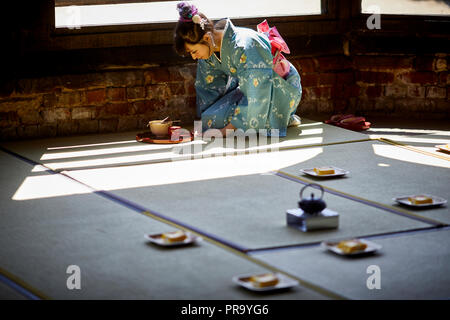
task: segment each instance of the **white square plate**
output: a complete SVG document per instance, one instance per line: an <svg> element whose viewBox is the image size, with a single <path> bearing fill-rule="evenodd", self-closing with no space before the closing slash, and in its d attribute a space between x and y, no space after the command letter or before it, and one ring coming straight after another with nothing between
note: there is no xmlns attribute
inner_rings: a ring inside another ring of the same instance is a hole
<svg viewBox="0 0 450 320"><path fill-rule="evenodd" d="M249 274L234 276L232 279L233 282L243 287L252 291L267 291L285 289L293 287L298 285L299 283L298 281L288 277L280 273L275 273L279 280L277 284L273 286L263 287L258 287L254 286L250 280L252 276L259 274L260 273L254 274Z"/></svg>
<svg viewBox="0 0 450 320"><path fill-rule="evenodd" d="M444 199L436 196L425 194L420 194L420 196L424 196L431 197L433 202L434 203L419 204L415 204L411 202L410 202L408 198L411 197L419 196L419 194L415 195L410 195L393 198L393 200L401 204L413 207L430 207L439 206L444 204L448 202Z"/></svg>
<svg viewBox="0 0 450 320"><path fill-rule="evenodd" d="M300 169L300 173L301 172L308 175L320 178L324 178L333 177L343 176L349 173L350 172L343 169L332 166L326 166L335 170L335 173L333 174L319 175L314 171L314 168L312 168Z"/></svg>
<svg viewBox="0 0 450 320"><path fill-rule="evenodd" d="M447 145L436 145L435 147L441 150L441 151L450 152L450 149L449 144L445 144Z"/></svg>
<svg viewBox="0 0 450 320"><path fill-rule="evenodd" d="M160 234L154 234L152 235L148 234L144 235L144 238L158 245L163 246L178 246L185 245L201 241L204 240L200 237L195 235L188 232L185 232L186 236L187 236L183 241L173 242L169 242L165 241L162 237L162 233Z"/></svg>
<svg viewBox="0 0 450 320"><path fill-rule="evenodd" d="M338 243L344 240L334 241L323 241L321 244L322 247L335 253L339 255L350 256L355 255L366 254L374 252L381 249L383 247L382 246L373 242L363 239L354 239L366 244L367 246L364 250L348 253L343 252L340 248L337 247ZM351 240L353 239L349 239L347 240Z"/></svg>

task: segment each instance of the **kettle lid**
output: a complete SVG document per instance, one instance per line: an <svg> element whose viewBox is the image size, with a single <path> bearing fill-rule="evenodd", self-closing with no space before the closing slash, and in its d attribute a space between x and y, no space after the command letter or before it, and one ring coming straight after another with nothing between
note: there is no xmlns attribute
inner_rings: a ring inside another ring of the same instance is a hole
<svg viewBox="0 0 450 320"><path fill-rule="evenodd" d="M324 193L324 189L321 185L313 183L311 183L306 185L301 189L300 194L300 199L303 200L303 194L304 190L308 187L317 187L321 190L321 194L320 198L316 199L314 199L314 194L311 194L311 200L321 200L323 197Z"/></svg>

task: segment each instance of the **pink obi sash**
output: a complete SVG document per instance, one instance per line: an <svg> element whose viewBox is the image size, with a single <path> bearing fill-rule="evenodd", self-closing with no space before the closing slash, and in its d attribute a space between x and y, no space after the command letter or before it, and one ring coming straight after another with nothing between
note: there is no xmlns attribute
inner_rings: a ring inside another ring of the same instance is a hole
<svg viewBox="0 0 450 320"><path fill-rule="evenodd" d="M268 37L271 44L271 50L273 58L273 70L283 78L286 78L289 73L290 65L286 58L283 56L282 52L283 52L289 55L290 51L287 45L275 27L270 28L266 20L257 25L257 31L264 34Z"/></svg>

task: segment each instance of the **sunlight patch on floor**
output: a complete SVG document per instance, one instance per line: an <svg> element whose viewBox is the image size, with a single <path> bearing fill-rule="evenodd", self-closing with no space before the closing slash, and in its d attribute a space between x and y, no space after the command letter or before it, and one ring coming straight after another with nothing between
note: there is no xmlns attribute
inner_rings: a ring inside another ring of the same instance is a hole
<svg viewBox="0 0 450 320"><path fill-rule="evenodd" d="M216 179L257 174L264 174L290 166L313 158L323 152L323 148L317 146L316 148L259 154L206 158L193 161L177 161L169 163L164 163L134 166L94 169L65 172L72 177L98 189L106 190L110 190L145 187L151 186L173 184L196 181Z"/></svg>
<svg viewBox="0 0 450 320"><path fill-rule="evenodd" d="M413 151L406 150L402 148L395 146L387 145L375 144L371 147L373 147L374 153L379 156L401 161L431 166L446 168L450 168L450 163L448 160L440 159L426 155Z"/></svg>
<svg viewBox="0 0 450 320"><path fill-rule="evenodd" d="M73 181L68 180L68 178L57 174L49 174L51 175L32 176L26 177L23 182L12 197L12 200L26 200L46 198L90 193L93 191L87 187Z"/></svg>

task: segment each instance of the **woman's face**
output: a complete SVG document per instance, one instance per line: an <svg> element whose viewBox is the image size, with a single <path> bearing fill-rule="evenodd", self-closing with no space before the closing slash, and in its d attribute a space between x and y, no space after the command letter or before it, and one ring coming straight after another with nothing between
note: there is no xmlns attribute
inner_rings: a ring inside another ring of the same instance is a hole
<svg viewBox="0 0 450 320"><path fill-rule="evenodd" d="M191 56L194 60L201 59L207 59L211 56L213 51L211 49L207 44L201 43L193 44L185 43L185 46L186 50Z"/></svg>

